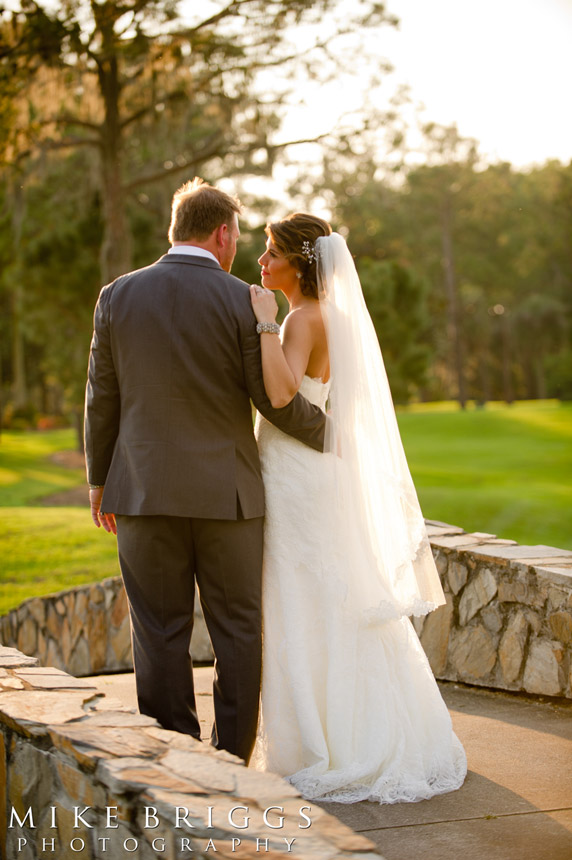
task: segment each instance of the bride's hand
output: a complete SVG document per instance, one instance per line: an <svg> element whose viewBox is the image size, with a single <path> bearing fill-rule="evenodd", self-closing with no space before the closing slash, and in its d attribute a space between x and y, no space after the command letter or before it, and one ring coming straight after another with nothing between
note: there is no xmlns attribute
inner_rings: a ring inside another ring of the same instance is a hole
<svg viewBox="0 0 572 860"><path fill-rule="evenodd" d="M250 285L250 294L253 309L258 322L274 322L278 312L278 306L273 292L258 285Z"/></svg>

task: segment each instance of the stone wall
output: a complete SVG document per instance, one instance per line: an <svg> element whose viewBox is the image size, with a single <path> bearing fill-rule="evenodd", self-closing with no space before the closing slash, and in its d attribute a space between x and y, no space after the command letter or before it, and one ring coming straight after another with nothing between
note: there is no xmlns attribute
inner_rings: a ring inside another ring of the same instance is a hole
<svg viewBox="0 0 572 860"><path fill-rule="evenodd" d="M42 860L55 856L60 860L118 860L130 856L143 860L217 857L244 860L262 857L314 858L318 860L374 860L380 856L374 845L314 805L308 803L287 783L273 774L260 774L245 767L240 759L187 736L162 729L154 720L131 711L102 694L89 683L52 668L39 668L35 661L10 648L0 647L0 854L4 860Z"/></svg>
<svg viewBox="0 0 572 860"><path fill-rule="evenodd" d="M465 533L462 528L428 520L428 532L448 603L424 619L413 620L437 678L502 689L572 698L572 552L544 546L525 546L484 533ZM52 596L30 599L0 620L1 641L39 659L41 665L58 667L78 677L104 672L123 671L132 669L127 603L119 577ZM212 651L197 599L191 652L196 661L212 661Z"/></svg>
<svg viewBox="0 0 572 860"><path fill-rule="evenodd" d="M16 648L28 655L38 658L40 665L55 667L80 677L109 672L128 671L133 669L128 607L125 593L120 577L115 577L90 585L80 586L61 593L29 599L0 619L0 643ZM192 657L198 662L213 661L212 649L197 599L195 603L195 622L191 644Z"/></svg>
<svg viewBox="0 0 572 860"><path fill-rule="evenodd" d="M467 534L460 528L432 521L427 523L429 536L448 603L423 619L414 619L414 623L435 674L438 678L501 689L559 697L572 698L572 552L545 546L525 546L484 533Z"/></svg>

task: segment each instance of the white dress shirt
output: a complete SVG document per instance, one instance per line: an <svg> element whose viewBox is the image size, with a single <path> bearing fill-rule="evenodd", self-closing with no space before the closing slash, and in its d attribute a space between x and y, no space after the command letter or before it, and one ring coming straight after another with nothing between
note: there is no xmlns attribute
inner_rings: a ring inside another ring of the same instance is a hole
<svg viewBox="0 0 572 860"><path fill-rule="evenodd" d="M191 245L175 245L170 248L167 253L170 254L180 254L197 256L209 258L215 261L219 266L220 264L213 253L205 249Z"/></svg>

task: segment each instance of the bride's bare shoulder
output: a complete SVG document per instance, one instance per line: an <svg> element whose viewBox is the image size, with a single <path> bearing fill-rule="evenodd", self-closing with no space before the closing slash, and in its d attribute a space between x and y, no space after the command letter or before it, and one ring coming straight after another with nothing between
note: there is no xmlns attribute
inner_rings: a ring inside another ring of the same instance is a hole
<svg viewBox="0 0 572 860"><path fill-rule="evenodd" d="M293 330L304 328L319 329L323 329L323 320L319 302L309 302L291 310L284 319L284 326Z"/></svg>

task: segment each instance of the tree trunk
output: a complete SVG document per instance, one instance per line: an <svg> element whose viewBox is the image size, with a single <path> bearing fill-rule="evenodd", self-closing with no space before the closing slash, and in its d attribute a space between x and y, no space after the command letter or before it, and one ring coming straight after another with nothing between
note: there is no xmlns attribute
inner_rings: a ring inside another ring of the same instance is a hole
<svg viewBox="0 0 572 860"><path fill-rule="evenodd" d="M512 357L510 324L506 312L501 317L502 356L503 385L504 395L504 399L507 404L512 404L514 401L514 391L512 377L511 361Z"/></svg>
<svg viewBox="0 0 572 860"><path fill-rule="evenodd" d="M23 186L17 178L12 187L13 208L12 213L13 247L13 261L10 273L10 278L12 289L12 357L13 375L12 390L13 404L15 409L25 408L28 404L28 390L25 365L25 344L23 330L23 290L21 265L19 266L22 227L23 223L25 206Z"/></svg>
<svg viewBox="0 0 572 860"><path fill-rule="evenodd" d="M85 454L84 441L84 418L83 411L81 408L77 407L73 409L74 423L76 434L77 451L82 454Z"/></svg>
<svg viewBox="0 0 572 860"><path fill-rule="evenodd" d="M101 130L101 171L102 209L104 230L100 256L100 264L102 280L105 284L131 269L132 253L132 243L126 208L126 199L123 185L122 166L122 133L119 114L121 86L119 80L118 64L113 45L113 26L101 28L104 47L108 42L107 58L100 61L98 68L98 78L105 111L103 124Z"/></svg>
<svg viewBox="0 0 572 860"><path fill-rule="evenodd" d="M535 355L533 362L534 376L535 380L536 398L539 399L546 399L546 383L544 365L544 358L542 354Z"/></svg>
<svg viewBox="0 0 572 860"><path fill-rule="evenodd" d="M482 396L481 395L480 403L483 407L491 398L490 377L487 354L482 354L479 358L479 375L480 379Z"/></svg>
<svg viewBox="0 0 572 860"><path fill-rule="evenodd" d="M28 406L28 390L25 366L25 347L22 326L22 289L21 284L15 283L12 297L12 364L13 370L12 393L13 406L15 410Z"/></svg>
<svg viewBox="0 0 572 860"><path fill-rule="evenodd" d="M464 372L464 354L457 296L456 279L453 254L451 203L447 197L443 205L441 215L441 228L444 278L448 304L449 332L450 340L452 344L458 391L458 400L462 409L466 409L466 386Z"/></svg>
<svg viewBox="0 0 572 860"><path fill-rule="evenodd" d="M132 244L129 224L126 213L126 203L122 185L120 158L120 152L111 146L104 146L102 154L102 209L104 229L100 255L100 266L102 283L106 284L128 271L132 268Z"/></svg>

